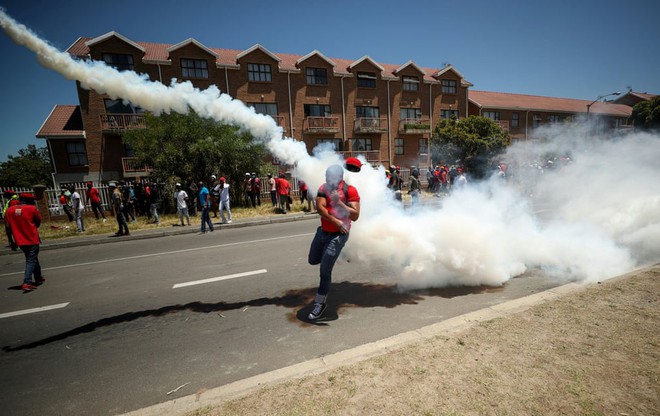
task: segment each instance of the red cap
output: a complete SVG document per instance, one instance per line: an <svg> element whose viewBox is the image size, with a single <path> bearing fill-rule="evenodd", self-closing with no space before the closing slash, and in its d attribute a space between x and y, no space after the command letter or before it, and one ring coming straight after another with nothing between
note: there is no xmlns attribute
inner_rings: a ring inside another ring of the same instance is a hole
<svg viewBox="0 0 660 416"><path fill-rule="evenodd" d="M35 200L36 198L33 194L29 193L22 193L19 195L19 199L28 200Z"/></svg>
<svg viewBox="0 0 660 416"><path fill-rule="evenodd" d="M223 176L222 178L221 176L220 181L225 182L226 180Z"/></svg>
<svg viewBox="0 0 660 416"><path fill-rule="evenodd" d="M17 193L12 190L8 190L10 189L3 191L3 194L6 195L14 195Z"/></svg>
<svg viewBox="0 0 660 416"><path fill-rule="evenodd" d="M345 167L348 171L353 172L360 172L362 166L362 162L359 159L352 157L345 160Z"/></svg>

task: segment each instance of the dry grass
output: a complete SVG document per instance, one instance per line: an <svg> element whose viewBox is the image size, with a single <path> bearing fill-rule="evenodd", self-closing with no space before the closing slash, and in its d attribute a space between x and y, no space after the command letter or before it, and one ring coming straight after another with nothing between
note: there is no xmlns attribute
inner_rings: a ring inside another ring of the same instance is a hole
<svg viewBox="0 0 660 416"><path fill-rule="evenodd" d="M552 302L540 305L505 319L496 319L456 334L438 337L357 364L336 369L323 374L286 382L222 404L218 407L201 409L189 415L197 416L234 415L587 415L657 415L659 410L660 344L660 309L657 304L660 293L660 265L630 277L608 281Z"/></svg>

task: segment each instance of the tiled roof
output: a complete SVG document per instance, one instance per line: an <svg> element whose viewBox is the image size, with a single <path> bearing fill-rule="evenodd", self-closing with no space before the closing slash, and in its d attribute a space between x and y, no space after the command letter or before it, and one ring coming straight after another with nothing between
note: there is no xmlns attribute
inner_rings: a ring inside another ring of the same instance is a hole
<svg viewBox="0 0 660 416"><path fill-rule="evenodd" d="M160 61L165 62L169 59L167 49L174 45L170 44L162 44L143 42L133 42L146 50L143 59L147 61ZM215 48L207 48L218 55L216 63L221 66L237 66L236 57L246 51ZM279 66L280 70L287 71L297 71L300 69L296 66L296 62L306 55L301 55L274 53L272 54L281 59ZM86 58L89 53L89 48L85 43L93 39L88 37L81 37L68 48L67 52L72 55L82 58ZM349 66L357 60L342 59L327 57L337 65L334 68L335 73L346 74L350 74ZM385 64L378 62L379 65L384 68L381 76L388 77L398 77L395 72L402 64ZM432 77L443 69L419 67L424 73L423 80L437 82L438 80Z"/></svg>
<svg viewBox="0 0 660 416"><path fill-rule="evenodd" d="M509 93L469 90L469 100L480 107L486 109L508 109L557 112L576 113L587 113L587 106L592 102L589 100L549 97ZM627 117L631 115L632 109L628 106L620 104L615 104L607 102L596 102L591 105L590 110L591 113L613 116Z"/></svg>
<svg viewBox="0 0 660 416"><path fill-rule="evenodd" d="M77 137L84 138L84 133L81 114L79 105L56 105L51 112L35 136L41 138L66 137Z"/></svg>

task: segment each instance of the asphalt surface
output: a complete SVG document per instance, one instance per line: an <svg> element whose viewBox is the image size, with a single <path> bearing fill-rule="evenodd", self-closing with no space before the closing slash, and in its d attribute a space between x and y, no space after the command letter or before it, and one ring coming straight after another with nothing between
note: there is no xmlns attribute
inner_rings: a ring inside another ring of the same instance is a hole
<svg viewBox="0 0 660 416"><path fill-rule="evenodd" d="M402 292L396 289L397 278L383 268L368 268L344 259L338 261L326 320L316 325L305 320L317 283L318 270L306 263L307 250L318 221L316 215L293 215L236 222L203 235L188 227L134 233L129 238L87 237L45 243L40 258L48 282L33 293L22 294L17 288L23 266L23 255L0 255L1 279L7 289L0 297L0 393L0 407L6 415L80 414L101 415L129 412L171 414L179 412L170 408L164 413L161 406L171 406L171 399L190 400L196 393L209 392L247 380L260 380L283 369L305 368L306 363L372 345L414 331L555 288L558 284L533 271L510 281L503 288L465 288ZM54 307L50 310L14 315L35 308Z"/></svg>

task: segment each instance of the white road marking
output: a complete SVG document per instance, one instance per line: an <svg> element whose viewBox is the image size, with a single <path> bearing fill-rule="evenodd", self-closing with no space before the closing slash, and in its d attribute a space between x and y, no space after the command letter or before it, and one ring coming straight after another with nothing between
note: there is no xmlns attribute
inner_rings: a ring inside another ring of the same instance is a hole
<svg viewBox="0 0 660 416"><path fill-rule="evenodd" d="M77 267L112 262L136 259L173 254L180 253L202 250L211 249L234 246L237 245L251 244L270 241L314 235L314 233L304 233L295 235L278 237L240 242L215 245L196 248L185 249L163 252L119 258L102 260L90 262L86 262L68 265L58 266L46 268L42 267L42 271L52 270ZM21 274L25 271L18 271L14 272L0 274L0 277Z"/></svg>
<svg viewBox="0 0 660 416"><path fill-rule="evenodd" d="M53 305L35 308L17 311L5 313L0 314L0 319L5 318L22 315L34 313L51 310L63 308L69 305L71 303L69 302Z"/></svg>
<svg viewBox="0 0 660 416"><path fill-rule="evenodd" d="M222 276L200 280L180 283L173 285L173 289L202 284L210 283L225 280L241 277L249 276L259 274L267 273L267 269L258 270Z"/></svg>

